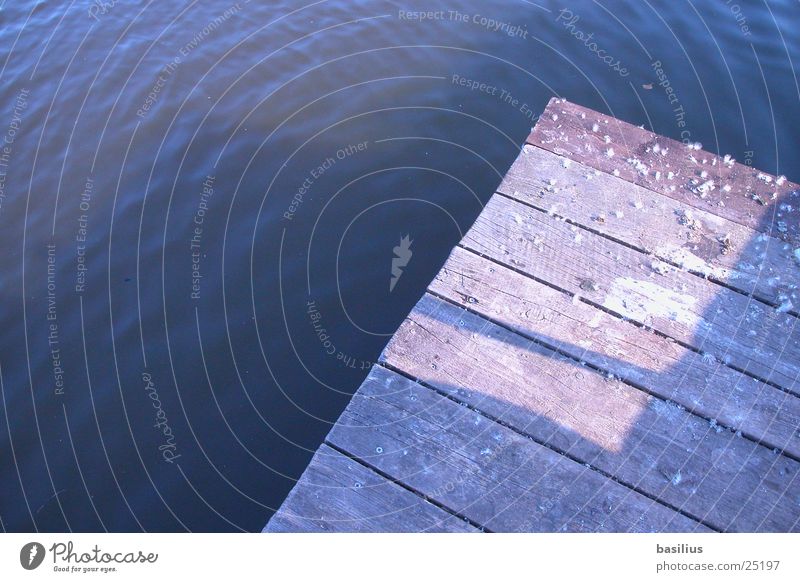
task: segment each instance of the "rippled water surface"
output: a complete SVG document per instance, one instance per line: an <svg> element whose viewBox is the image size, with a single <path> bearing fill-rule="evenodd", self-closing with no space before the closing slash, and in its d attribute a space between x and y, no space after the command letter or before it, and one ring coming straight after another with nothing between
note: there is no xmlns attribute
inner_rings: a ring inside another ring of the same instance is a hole
<svg viewBox="0 0 800 582"><path fill-rule="evenodd" d="M254 2L21 1L0 3L0 363L3 413L0 417L0 519L7 530L259 530L285 496L374 360L492 193L550 96L561 96L677 139L689 141L798 181L800 95L795 67L800 58L797 2L656 1L644 2L453 1L447 4L379 1ZM391 277L395 246L409 259L398 277Z"/></svg>

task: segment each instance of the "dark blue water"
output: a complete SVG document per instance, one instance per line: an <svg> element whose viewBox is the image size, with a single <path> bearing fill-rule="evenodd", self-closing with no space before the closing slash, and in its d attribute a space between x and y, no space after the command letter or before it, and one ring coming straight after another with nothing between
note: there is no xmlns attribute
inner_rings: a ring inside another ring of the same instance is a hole
<svg viewBox="0 0 800 582"><path fill-rule="evenodd" d="M448 3L366 1L266 2L22 1L0 3L0 227L0 444L0 520L7 531L259 530L285 496L380 351L492 193L550 96L556 95L791 178L798 181L800 101L796 65L800 60L800 8L794 1L746 2L667 0L652 2L455 1Z"/></svg>

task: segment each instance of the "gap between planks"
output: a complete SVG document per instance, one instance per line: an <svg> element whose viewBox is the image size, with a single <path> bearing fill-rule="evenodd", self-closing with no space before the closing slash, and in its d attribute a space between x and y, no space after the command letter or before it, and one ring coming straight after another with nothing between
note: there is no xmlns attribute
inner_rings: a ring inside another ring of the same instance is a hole
<svg viewBox="0 0 800 582"><path fill-rule="evenodd" d="M483 533L494 533L489 528L472 520L468 517L451 508L448 507L418 490L404 483L365 460L349 452L338 445L331 442L326 438L324 444L355 462L389 482L394 484L415 495L424 501L434 506L456 518L468 524Z"/></svg>

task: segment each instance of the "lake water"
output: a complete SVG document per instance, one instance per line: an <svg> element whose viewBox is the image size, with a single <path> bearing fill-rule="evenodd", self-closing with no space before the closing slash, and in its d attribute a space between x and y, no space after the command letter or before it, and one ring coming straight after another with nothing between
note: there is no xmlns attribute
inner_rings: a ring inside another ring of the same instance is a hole
<svg viewBox="0 0 800 582"><path fill-rule="evenodd" d="M798 3L788 0L760 3L679 0L642 2L454 1L448 3L322 0L317 2L204 0L189 2L0 0L0 373L3 412L0 416L0 521L9 531L180 531L259 530L283 499L379 353L492 193L548 100L555 94L674 138L693 142L798 181L800 148L795 120L800 119Z"/></svg>

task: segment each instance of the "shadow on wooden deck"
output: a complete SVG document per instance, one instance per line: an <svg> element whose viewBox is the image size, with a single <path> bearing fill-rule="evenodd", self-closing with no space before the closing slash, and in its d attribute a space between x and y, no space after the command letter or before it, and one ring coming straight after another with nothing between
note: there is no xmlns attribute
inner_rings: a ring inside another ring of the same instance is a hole
<svg viewBox="0 0 800 582"><path fill-rule="evenodd" d="M450 407L448 416L426 420L431 411L420 408L412 421L402 413L413 408L406 400L383 412L386 423L375 415L376 399L404 398L419 390L401 382L389 372L376 369L327 440L332 446L347 445L348 453L488 530L571 530L598 501L613 512L638 511L649 502L655 506L630 521L643 529L674 530L700 529L750 531L796 531L800 517L800 492L796 385L786 389L770 383L770 378L747 373L747 362L738 371L724 364L731 354L719 349L720 330L714 325L720 311L730 311L726 298L715 298L696 316L690 304L672 300L661 307L685 310L674 317L698 323L699 331L687 346L699 345L703 352L683 346L681 359L673 360L670 353L652 353L651 366L611 355L607 344L602 351L544 335L534 326L485 306L473 295L461 297L466 311L444 296L425 295L410 318L423 335L429 318L447 326L453 333L444 339L440 331L429 337L441 346L430 350L433 361L404 366L402 373L452 402L468 406ZM781 356L783 347L775 344L776 338L796 339L795 318L753 301L753 308L738 316L734 341ZM588 331L612 329L622 343L658 334L610 314L588 300L575 301L569 294L553 288ZM469 353L475 366L494 366L490 388L447 382L448 367L462 361L448 357L448 350L461 350L458 338L466 338L485 354ZM491 466L502 467L517 489L501 496L508 507L498 507L494 494L487 497L480 473L493 470ZM563 462L538 449L535 454L520 454L517 437L530 440L580 466L578 472L555 468ZM532 489L552 500L547 521L539 514L532 524L529 513ZM392 422L421 439L415 443L381 444L392 431ZM364 411L363 423L347 426L359 413ZM429 407L438 411L442 403L428 398ZM476 429L457 428L470 418ZM497 424L508 430L496 441ZM662 505L674 510L666 516L658 510ZM353 443L364 443L364 450L353 450ZM358 404L364 398L371 399L368 408ZM428 423L423 433L413 423ZM567 503L564 497L574 497L578 504ZM403 458L415 459L405 468ZM538 311L540 323L548 314Z"/></svg>

